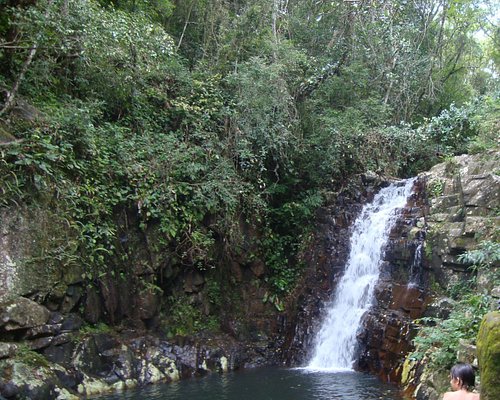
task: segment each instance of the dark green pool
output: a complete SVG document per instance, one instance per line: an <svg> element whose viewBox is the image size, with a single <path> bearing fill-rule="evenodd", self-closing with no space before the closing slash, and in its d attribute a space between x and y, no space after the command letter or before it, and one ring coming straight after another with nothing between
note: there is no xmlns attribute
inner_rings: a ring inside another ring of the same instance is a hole
<svg viewBox="0 0 500 400"><path fill-rule="evenodd" d="M324 400L328 399L361 400L381 399L386 400L400 400L404 399L397 387L380 382L377 378L366 374L351 372L325 373L313 372L297 369L267 368L240 371L220 375L214 374L201 378L191 379L169 384L154 385L142 389L126 391L119 394L97 397L101 400L136 400L156 400L160 399L177 400L298 400Z"/></svg>

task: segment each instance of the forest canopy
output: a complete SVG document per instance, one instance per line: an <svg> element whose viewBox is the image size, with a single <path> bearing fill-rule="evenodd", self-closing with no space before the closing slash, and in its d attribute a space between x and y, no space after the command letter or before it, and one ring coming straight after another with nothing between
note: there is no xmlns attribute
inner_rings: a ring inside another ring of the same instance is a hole
<svg viewBox="0 0 500 400"><path fill-rule="evenodd" d="M237 226L242 219L263 231L259 251L273 272L271 283L278 294L286 294L298 273L289 263L308 230L308 221L324 200L325 193L339 191L354 175L368 171L399 178L414 175L448 156L498 147L500 43L497 2L469 0L342 0L332 1L320 0L2 0L0 6L0 205L6 207L22 204L49 203L74 231L74 242L54 248L53 258L64 264L79 259L88 266L87 278L96 279L120 253L117 217L124 210L136 209L142 230L153 224L159 226L163 245L182 265L204 270L217 267L218 256L214 242L224 242L236 253L243 243Z"/></svg>

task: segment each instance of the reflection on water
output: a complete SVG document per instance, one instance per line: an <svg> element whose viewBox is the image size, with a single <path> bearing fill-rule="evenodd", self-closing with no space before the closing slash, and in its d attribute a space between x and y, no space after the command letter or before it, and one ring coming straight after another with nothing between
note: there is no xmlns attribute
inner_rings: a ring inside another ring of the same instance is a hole
<svg viewBox="0 0 500 400"><path fill-rule="evenodd" d="M303 400L309 399L318 400L336 399L349 400L370 400L374 399L393 400L400 400L404 399L397 387L382 383L372 376L354 372L340 372L334 373L314 372L298 369L261 368L239 372L228 373L222 375L212 374L203 378L186 380L169 384L153 385L142 389L126 391L119 394L98 397L99 400L194 400Z"/></svg>

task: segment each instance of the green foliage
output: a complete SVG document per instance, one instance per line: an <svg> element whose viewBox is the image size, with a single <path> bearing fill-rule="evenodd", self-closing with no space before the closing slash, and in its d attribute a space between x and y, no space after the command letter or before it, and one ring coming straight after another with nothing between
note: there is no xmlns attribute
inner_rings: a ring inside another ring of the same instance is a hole
<svg viewBox="0 0 500 400"><path fill-rule="evenodd" d="M435 198L440 196L443 195L445 182L443 180L437 179L436 179L429 184L427 190L428 193L431 198Z"/></svg>
<svg viewBox="0 0 500 400"><path fill-rule="evenodd" d="M427 356L431 369L449 369L456 361L456 353L460 340L463 339L471 342L475 342L483 316L490 311L492 297L486 294L477 293L475 277L470 280L458 282L448 288L448 295L458 300L448 319L443 320L436 318L423 318L419 322L425 324L420 329L418 336L414 339L415 351L411 356L419 360ZM483 241L476 250L468 251L459 257L460 262L473 264L473 269L488 270L500 260L500 246L497 242ZM493 286L500 284L500 275L491 272L489 276Z"/></svg>
<svg viewBox="0 0 500 400"><path fill-rule="evenodd" d="M42 367L49 368L49 363L47 359L42 355L31 349L26 345L20 343L16 351L15 358L21 362L27 365L38 368Z"/></svg>
<svg viewBox="0 0 500 400"><path fill-rule="evenodd" d="M98 0L99 4L134 13L135 14L141 14L152 21L164 24L174 11L174 4L169 0L150 0L146 1L128 0Z"/></svg>
<svg viewBox="0 0 500 400"><path fill-rule="evenodd" d="M245 184L237 175L232 162L224 154L227 148L221 140L227 108L216 77L199 74L189 77L187 71L180 67L172 53L172 42L165 32L136 15L101 9L95 3L72 2L62 15L59 11L63 4L56 1L46 16L41 9L15 10L16 26L28 35L37 29L42 30L40 45L50 47L58 59L42 55L32 63L25 92L34 94L41 117L29 123L19 122L13 129L20 141L0 150L1 185L0 200L3 204L37 201L50 202L57 198L58 206L71 227L78 231L77 242L69 256L80 257L86 268L85 277L91 280L110 272L118 247L116 219L117 210L137 207L143 228L159 222L164 244L185 264L204 269L214 267L214 233L230 236L227 232L234 223L232 216L239 209L241 196L245 193L245 205L253 204L251 186ZM61 63L71 69L71 76L60 74L60 59L66 59L69 49L77 51L78 56ZM203 223L208 216L218 216L209 228ZM168 94L172 87L176 87L175 96ZM47 81L57 76L58 82ZM84 27L76 33L75 26Z"/></svg>
<svg viewBox="0 0 500 400"><path fill-rule="evenodd" d="M266 233L260 244L264 252L265 265L269 268L269 275L266 279L270 284L272 292L277 298L286 296L294 287L301 271L303 266L291 256L297 254L298 239L290 235L278 234L271 231Z"/></svg>
<svg viewBox="0 0 500 400"><path fill-rule="evenodd" d="M474 342L476 338L482 318L489 310L489 305L492 299L488 296L479 294L466 294L456 306L448 319L442 320L435 318L424 318L419 321L428 325L421 327L418 335L414 340L415 350L410 357L417 359L427 358L429 364L432 369L443 369L447 370L457 362L456 353L459 343L461 339Z"/></svg>
<svg viewBox="0 0 500 400"><path fill-rule="evenodd" d="M111 334L114 332L112 328L108 325L104 323L101 322L94 325L84 325L84 326L80 328L79 332L78 332L80 336L89 336L101 334Z"/></svg>
<svg viewBox="0 0 500 400"><path fill-rule="evenodd" d="M213 315L207 316L203 315L199 308L194 305L189 303L189 299L185 297L174 298L173 296L169 296L169 303L168 315L165 316L165 328L169 336L177 335L182 336L191 335L205 330L212 331L218 331L220 324L217 317Z"/></svg>
<svg viewBox="0 0 500 400"><path fill-rule="evenodd" d="M459 261L465 263L473 264L476 268L481 269L486 269L491 267L500 261L500 243L496 242L488 241L482 241L479 245L478 249L469 251L459 256Z"/></svg>
<svg viewBox="0 0 500 400"><path fill-rule="evenodd" d="M497 149L499 145L498 140L498 134L500 127L500 92L496 91L490 96L484 96L478 107L478 112L473 117L479 133L469 145L469 152L476 153L487 151L490 149Z"/></svg>
<svg viewBox="0 0 500 400"><path fill-rule="evenodd" d="M222 305L222 292L220 284L217 280L213 279L211 279L206 282L207 290L207 294L210 304L214 306L216 308L220 308Z"/></svg>
<svg viewBox="0 0 500 400"><path fill-rule="evenodd" d="M449 108L444 110L437 116L432 118L424 123L419 129L436 143L437 147L437 151L446 155L453 155L465 153L468 145L473 137L477 135L476 123L472 117L476 111L475 104L468 105L463 107L457 107L452 103Z"/></svg>
<svg viewBox="0 0 500 400"><path fill-rule="evenodd" d="M212 271L244 240L240 222L245 220L260 237L256 251L268 268L269 297L279 310L302 270L296 256L310 229L315 210L323 204L322 192L342 189L352 176L369 170L392 176L411 176L436 163L439 155L459 154L469 149L480 151L497 146L498 96L486 95L477 102L469 101L494 81L472 34L475 27L484 26L487 9L472 1L452 1L449 7L420 7L414 2L376 1L366 3L302 1L209 1L56 0L0 3L0 88L2 92L16 89L17 106L2 115L0 145L0 206L6 207L25 203L53 208L71 233L65 246L55 240L44 255L66 266L77 263L85 266L85 278L91 282L127 269L127 251L121 244L119 220L134 213L131 228L157 232L157 251L168 255L176 267ZM195 313L196 307L182 302L172 304L175 323L181 331L195 331L203 317ZM209 300L216 308L221 306L220 287L208 287ZM36 107L31 116L21 118L26 102ZM191 317L181 320L182 311Z"/></svg>
<svg viewBox="0 0 500 400"><path fill-rule="evenodd" d="M267 180L276 181L286 173L286 167L296 139L293 133L296 122L294 117L293 98L286 83L284 67L278 63L269 63L261 58L252 58L250 61L240 66L238 72L229 77L229 82L234 88L236 98L235 113L232 119L234 124L235 136L234 157L238 160L240 169L244 172L246 177L256 181L263 190L268 185Z"/></svg>

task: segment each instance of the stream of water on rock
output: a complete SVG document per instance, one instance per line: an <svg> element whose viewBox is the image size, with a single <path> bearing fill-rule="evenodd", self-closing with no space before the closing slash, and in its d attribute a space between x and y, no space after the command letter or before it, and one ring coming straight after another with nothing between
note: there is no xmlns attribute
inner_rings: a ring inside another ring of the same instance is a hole
<svg viewBox="0 0 500 400"><path fill-rule="evenodd" d="M387 242L389 234L397 219L399 210L404 207L411 193L414 179L392 184L380 190L374 198L372 202L364 206L354 225L350 241L350 253L343 276L339 282L334 296L331 303L327 308L327 315L316 338L313 356L307 368L314 370L340 371L351 369L356 355L356 336L363 315L372 305L374 288L379 276L380 266L384 248Z"/></svg>

